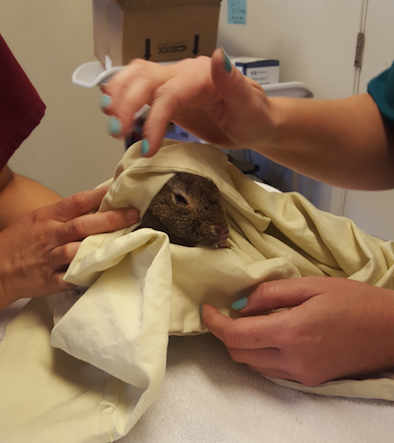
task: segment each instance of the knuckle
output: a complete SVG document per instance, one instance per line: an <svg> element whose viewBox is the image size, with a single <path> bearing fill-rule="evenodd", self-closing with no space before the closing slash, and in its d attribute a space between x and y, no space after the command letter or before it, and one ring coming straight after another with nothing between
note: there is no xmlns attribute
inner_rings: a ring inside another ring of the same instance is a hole
<svg viewBox="0 0 394 443"><path fill-rule="evenodd" d="M270 281L269 281L261 283L257 288L256 291L256 296L259 298L265 298L270 299L275 298L278 294L277 286L275 283L277 282Z"/></svg>
<svg viewBox="0 0 394 443"><path fill-rule="evenodd" d="M228 348L238 348L240 344L240 336L239 332L233 322L232 324L227 327L224 331L223 340L225 344Z"/></svg>
<svg viewBox="0 0 394 443"><path fill-rule="evenodd" d="M121 223L124 219L123 214L119 212L115 211L109 211L105 213L106 221L106 227L109 230L115 229L120 226Z"/></svg>
<svg viewBox="0 0 394 443"><path fill-rule="evenodd" d="M176 108L180 105L180 101L176 90L174 90L174 85L166 83L164 83L164 84L160 86L154 91L152 95L153 99L153 102L157 102L164 99L171 102L172 106Z"/></svg>
<svg viewBox="0 0 394 443"><path fill-rule="evenodd" d="M69 236L74 239L80 239L85 237L86 235L84 224L80 218L76 218L69 221L66 225L66 232L67 236Z"/></svg>
<svg viewBox="0 0 394 443"><path fill-rule="evenodd" d="M303 337L305 336L304 331L304 326L301 324L297 324L295 325L288 325L283 331L281 335L280 340L279 346L285 349L292 349L299 348L303 341Z"/></svg>
<svg viewBox="0 0 394 443"><path fill-rule="evenodd" d="M145 67L148 62L144 60L139 58L134 58L136 59L131 60L128 66L131 67L138 69Z"/></svg>
<svg viewBox="0 0 394 443"><path fill-rule="evenodd" d="M74 258L77 251L77 246L73 243L68 243L58 248L57 255L58 253L58 260L64 265L68 265L72 260Z"/></svg>
<svg viewBox="0 0 394 443"><path fill-rule="evenodd" d="M75 211L79 213L84 213L90 209L89 206L89 196L87 192L86 191L82 191L69 197L69 201L68 202L71 208Z"/></svg>

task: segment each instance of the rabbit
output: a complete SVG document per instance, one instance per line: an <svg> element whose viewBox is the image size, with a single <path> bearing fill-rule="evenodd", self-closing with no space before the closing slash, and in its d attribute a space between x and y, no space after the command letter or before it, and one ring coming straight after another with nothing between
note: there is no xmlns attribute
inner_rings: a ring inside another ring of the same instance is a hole
<svg viewBox="0 0 394 443"><path fill-rule="evenodd" d="M147 227L167 233L171 243L191 247L198 244L207 245L216 245L220 248L229 248L228 240L229 228L219 190L215 184L209 179L199 175L184 172L180 172L170 179L153 199L142 219L139 228Z"/></svg>

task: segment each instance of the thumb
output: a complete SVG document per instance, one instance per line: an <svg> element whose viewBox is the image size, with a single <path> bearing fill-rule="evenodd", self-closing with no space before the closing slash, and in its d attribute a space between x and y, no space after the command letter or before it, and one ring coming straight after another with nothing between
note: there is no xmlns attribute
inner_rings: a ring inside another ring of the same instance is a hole
<svg viewBox="0 0 394 443"><path fill-rule="evenodd" d="M242 107L242 103L249 103L253 102L256 96L256 90L264 94L264 90L258 83L242 74L231 62L226 52L223 48L218 48L213 53L211 59L211 76L216 88L225 104L232 109L237 109Z"/></svg>
<svg viewBox="0 0 394 443"><path fill-rule="evenodd" d="M277 309L294 307L300 305L311 298L322 293L325 286L324 280L330 277L303 277L294 279L278 280L266 282L261 284L251 293L247 299L245 307L240 310L242 315L254 315L269 312ZM242 306L243 303L238 304Z"/></svg>
<svg viewBox="0 0 394 443"><path fill-rule="evenodd" d="M234 146L254 149L263 142L265 138L271 134L273 130L273 124L271 106L269 101L263 89L258 83L242 74L230 61L227 55L223 49L216 49L212 55L211 62L211 77L218 94L221 100L221 106L216 106L206 110L207 113L222 131L229 139Z"/></svg>

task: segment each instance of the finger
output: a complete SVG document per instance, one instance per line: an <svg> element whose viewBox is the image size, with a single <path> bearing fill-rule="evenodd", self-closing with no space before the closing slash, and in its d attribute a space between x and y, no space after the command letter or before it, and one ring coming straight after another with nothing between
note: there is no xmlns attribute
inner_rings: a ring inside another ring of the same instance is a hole
<svg viewBox="0 0 394 443"><path fill-rule="evenodd" d="M57 271L61 270L65 270L65 269L71 262L75 256L80 246L81 242L71 242L53 249L50 254L50 265L52 269Z"/></svg>
<svg viewBox="0 0 394 443"><path fill-rule="evenodd" d="M171 79L156 91L148 117L144 125L143 132L144 136L149 142L149 152L145 155L148 157L153 156L160 148L169 123L171 122L175 113L181 113L183 109L191 105L196 105L197 97L204 95L204 85L197 83L190 85L190 80L188 76L182 76Z"/></svg>
<svg viewBox="0 0 394 443"><path fill-rule="evenodd" d="M65 281L64 280L65 272L57 272L53 273L50 280L51 284L51 287L55 289L50 293L54 294L54 293L62 291L75 287L76 286L72 284Z"/></svg>
<svg viewBox="0 0 394 443"><path fill-rule="evenodd" d="M261 86L256 82L252 81L242 74L229 60L227 55L223 49L216 49L212 55L211 72L212 80L217 90L227 107L231 109L236 110L241 114L244 112L242 108L243 103L248 107L252 106L254 102L259 106L261 105L261 101L256 99L257 96L259 98L265 94ZM256 95L256 91L260 91L261 95Z"/></svg>
<svg viewBox="0 0 394 443"><path fill-rule="evenodd" d="M159 95L156 96L153 102L148 116L143 128L143 138L147 141L149 149L143 153L147 157L151 157L156 154L162 145L162 141L165 135L168 126L172 119L173 114L182 106L184 106L179 97L176 91L171 92L172 81L171 83L166 85L165 90L161 90Z"/></svg>
<svg viewBox="0 0 394 443"><path fill-rule="evenodd" d="M289 315L288 311L282 311L272 315L251 317L244 317L234 320L222 314L215 308L209 305L203 305L203 321L207 328L229 348L255 349L272 348L282 348L285 335L282 334L283 326L287 321Z"/></svg>
<svg viewBox="0 0 394 443"><path fill-rule="evenodd" d="M324 279L327 277L303 277L294 279L278 280L262 283L249 295L246 307L241 310L242 315L253 315L278 309L298 306L314 296L321 294L324 287Z"/></svg>
<svg viewBox="0 0 394 443"><path fill-rule="evenodd" d="M150 105L153 97L154 91L167 79L166 68L155 63L139 59L134 59L126 68L113 77L109 83L103 89L103 93L110 98L110 105L106 106L105 113L116 118L120 125L116 134L111 134L118 138L128 135L132 127L136 115L146 104Z"/></svg>
<svg viewBox="0 0 394 443"><path fill-rule="evenodd" d="M227 55L220 49L214 51L212 58L211 73L213 82L223 104L222 108L216 106L206 111L223 132L228 135L234 146L255 146L257 140L262 140L269 136L273 124L268 100L263 90L260 85L245 76L229 62ZM244 122L240 126L239 122ZM226 69L232 69L228 72Z"/></svg>
<svg viewBox="0 0 394 443"><path fill-rule="evenodd" d="M211 78L210 69L211 59L208 57L199 57L192 60L186 59L173 66L172 75L168 77L162 85L155 90L149 115L144 126L144 136L149 142L150 148L149 153L145 156L152 156L157 152L161 145L161 141L165 133L168 124L172 121L175 114L180 115L186 110L187 117L190 122L190 108L200 108L215 99L217 95ZM199 110L198 115L199 120L205 114ZM200 126L205 123L197 121Z"/></svg>
<svg viewBox="0 0 394 443"><path fill-rule="evenodd" d="M126 208L124 209L120 209L84 215L71 220L59 227L57 233L58 244L63 245L70 242L81 240L88 236L107 232L111 232L131 226L139 221L139 211L133 207L132 209Z"/></svg>
<svg viewBox="0 0 394 443"><path fill-rule="evenodd" d="M97 209L100 205L102 200L108 189L105 187L92 190L80 192L64 199L48 208L53 213L52 218L62 222L66 222L77 217Z"/></svg>

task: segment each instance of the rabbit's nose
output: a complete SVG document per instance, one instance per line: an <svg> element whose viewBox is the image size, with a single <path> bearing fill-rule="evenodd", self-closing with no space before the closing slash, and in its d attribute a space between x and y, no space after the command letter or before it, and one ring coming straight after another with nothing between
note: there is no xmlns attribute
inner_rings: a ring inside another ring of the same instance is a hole
<svg viewBox="0 0 394 443"><path fill-rule="evenodd" d="M228 227L217 227L217 226L213 228L216 238L218 238L218 241L222 241L227 239L229 234L229 230Z"/></svg>

